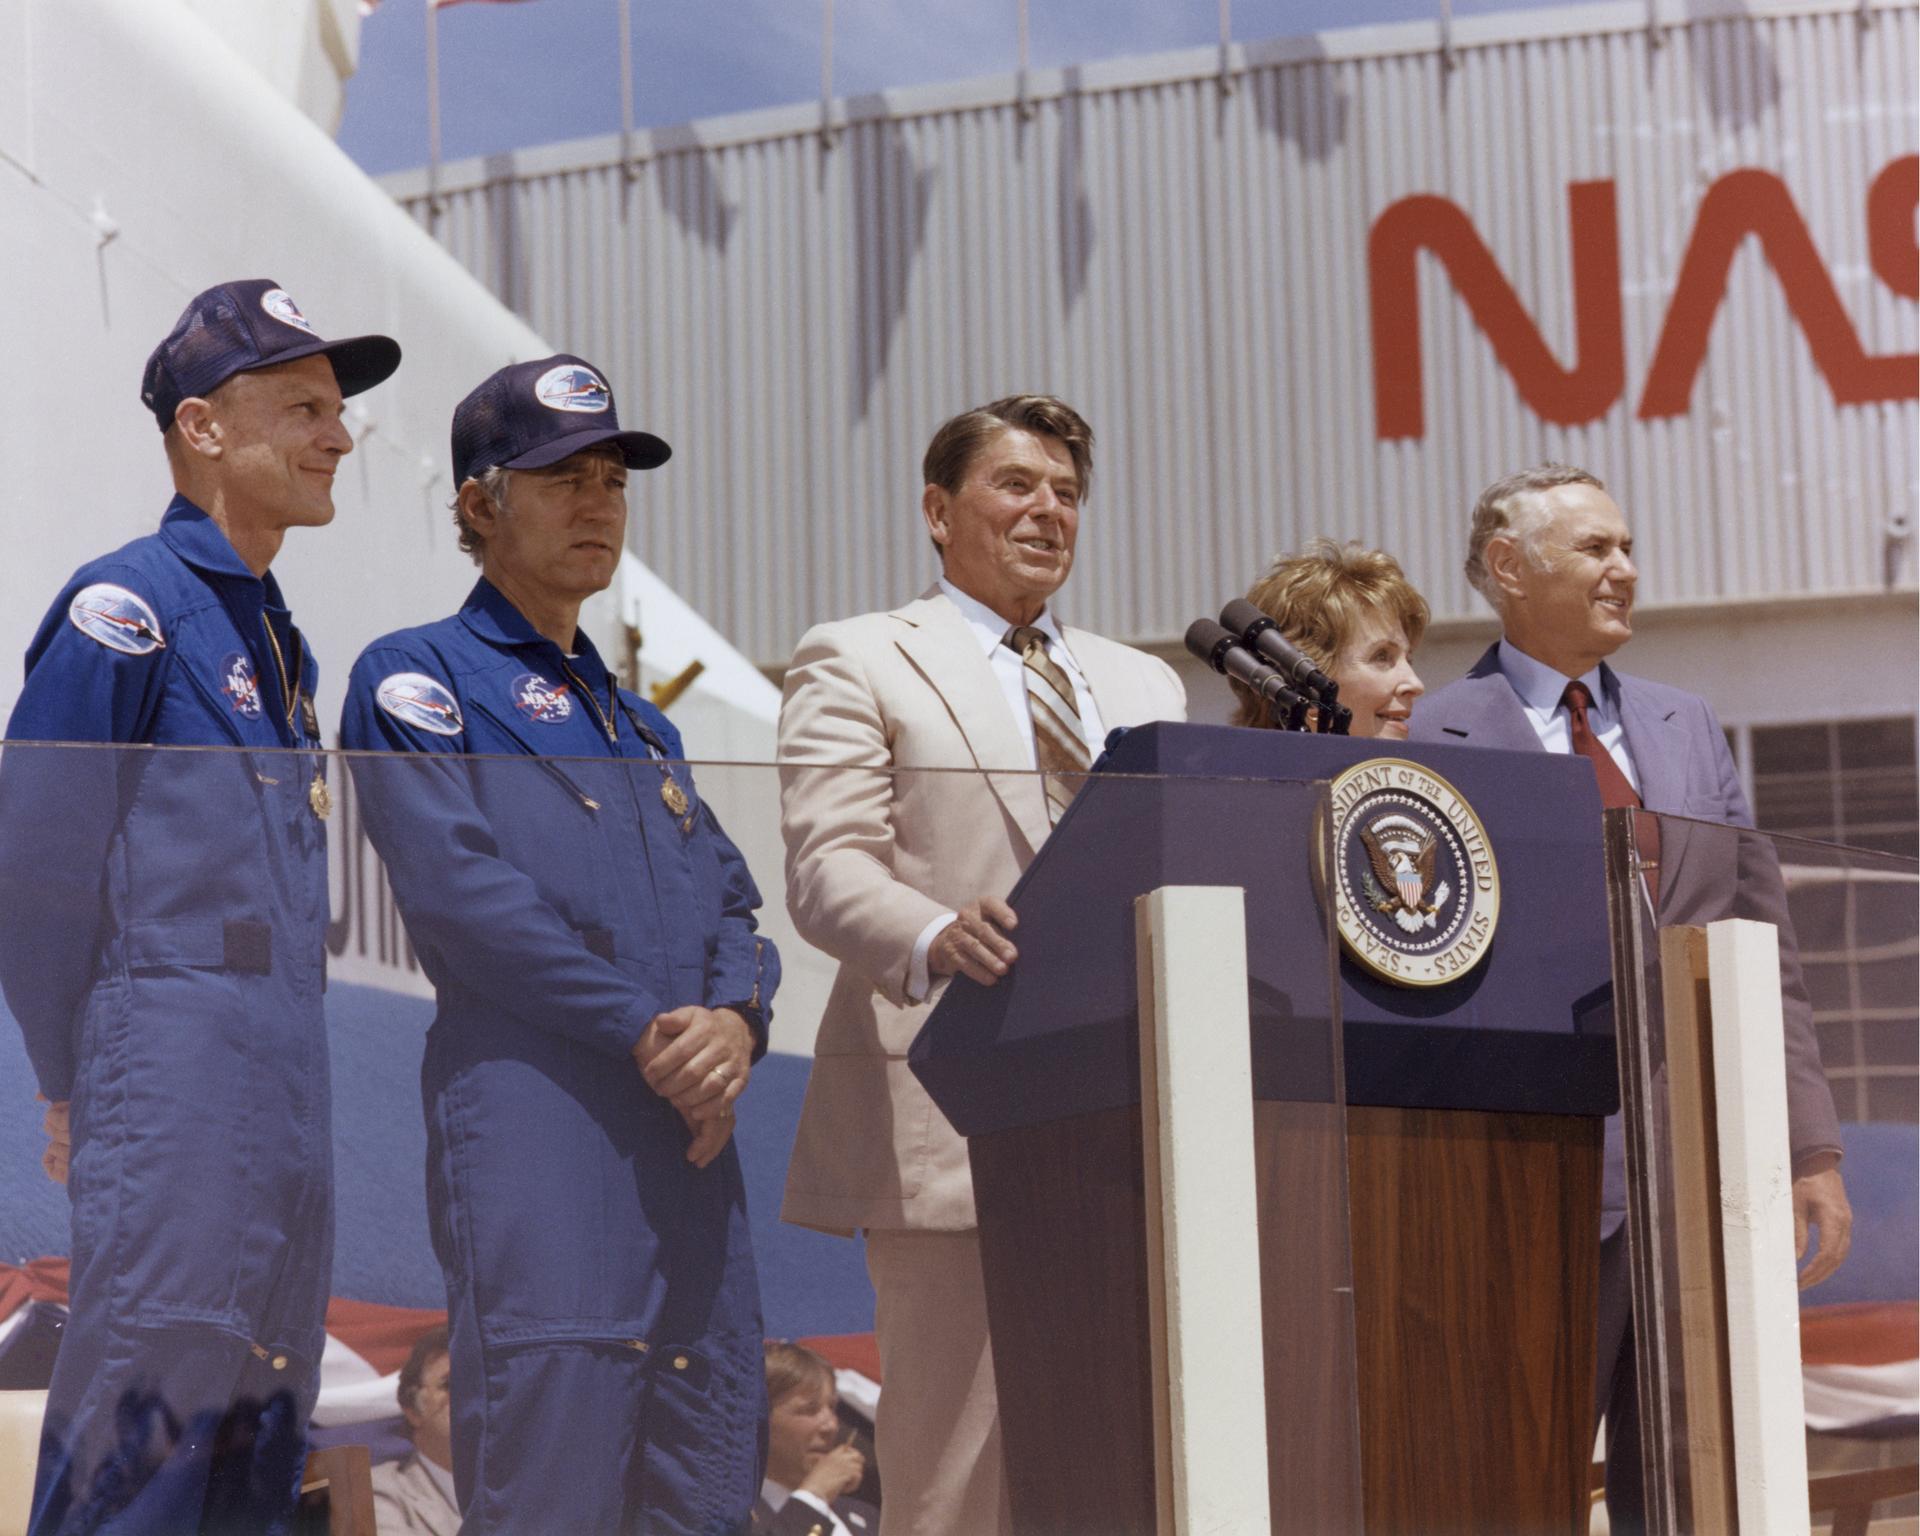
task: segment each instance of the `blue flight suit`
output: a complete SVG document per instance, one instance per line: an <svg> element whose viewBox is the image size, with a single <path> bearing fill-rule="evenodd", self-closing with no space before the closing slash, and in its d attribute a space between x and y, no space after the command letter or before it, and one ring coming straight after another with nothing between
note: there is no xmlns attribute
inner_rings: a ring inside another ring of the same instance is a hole
<svg viewBox="0 0 1920 1536"><path fill-rule="evenodd" d="M467 1532L658 1532L702 1536L744 1528L760 1484L766 1438L761 1316L738 1155L731 1144L703 1171L684 1160L690 1136L676 1109L648 1088L630 1052L656 1014L690 1004L740 1007L755 1025L757 1057L780 967L774 947L754 932L759 895L743 860L695 789L675 728L650 704L619 690L587 638L567 657L483 578L455 617L376 640L354 665L341 730L343 747L430 756L352 758L355 793L438 1004L422 1067L432 1233L449 1292L455 1477Z"/></svg>
<svg viewBox="0 0 1920 1536"><path fill-rule="evenodd" d="M322 1005L327 897L323 769L311 700L317 672L271 575L256 579L205 512L176 496L158 531L78 570L34 635L0 763L0 980L45 1096L71 1102L72 1312L56 1358L33 1503L32 1532L279 1531L289 1522L304 1460L306 1423L317 1389L333 1237L328 1059ZM141 743L222 751L24 747L20 742Z"/></svg>

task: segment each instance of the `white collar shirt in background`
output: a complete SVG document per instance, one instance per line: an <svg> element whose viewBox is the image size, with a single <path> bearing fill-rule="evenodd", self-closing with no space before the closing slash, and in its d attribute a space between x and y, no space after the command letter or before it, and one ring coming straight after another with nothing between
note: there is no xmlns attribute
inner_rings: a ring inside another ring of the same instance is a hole
<svg viewBox="0 0 1920 1536"><path fill-rule="evenodd" d="M1524 652L1503 637L1498 646L1497 663L1521 702L1525 714L1545 750L1561 754L1572 754L1570 715L1562 700L1569 678ZM1587 711L1589 724L1597 738L1618 765L1637 794L1641 785L1625 733L1617 691L1603 687L1603 672L1597 665L1580 678L1594 701Z"/></svg>

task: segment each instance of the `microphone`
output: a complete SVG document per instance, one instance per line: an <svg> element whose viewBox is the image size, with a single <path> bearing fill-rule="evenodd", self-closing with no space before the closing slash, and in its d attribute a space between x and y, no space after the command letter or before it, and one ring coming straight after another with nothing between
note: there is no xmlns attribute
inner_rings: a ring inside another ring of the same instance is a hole
<svg viewBox="0 0 1920 1536"><path fill-rule="evenodd" d="M1185 634L1185 645L1190 652L1218 672L1238 679L1258 696L1272 704L1286 715L1289 729L1297 728L1297 722L1304 714L1306 700L1289 686L1280 672L1259 659L1240 642L1239 638L1216 622L1204 618L1193 621Z"/></svg>
<svg viewBox="0 0 1920 1536"><path fill-rule="evenodd" d="M1245 598L1230 600L1219 613L1221 623L1278 670L1289 683L1310 690L1329 702L1337 691L1333 682L1285 637L1271 618Z"/></svg>

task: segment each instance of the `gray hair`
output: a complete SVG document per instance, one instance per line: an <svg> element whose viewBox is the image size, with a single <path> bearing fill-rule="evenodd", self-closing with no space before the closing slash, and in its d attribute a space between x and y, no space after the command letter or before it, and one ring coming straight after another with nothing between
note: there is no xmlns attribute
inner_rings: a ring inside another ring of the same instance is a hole
<svg viewBox="0 0 1920 1536"><path fill-rule="evenodd" d="M1553 515L1543 493L1567 485L1588 485L1605 492L1603 481L1589 471L1564 463L1549 462L1499 478L1482 492L1473 509L1469 546L1463 569L1469 582L1497 611L1501 608L1498 590L1484 561L1486 546L1496 535L1512 538L1532 565L1542 566L1538 539Z"/></svg>
<svg viewBox="0 0 1920 1536"><path fill-rule="evenodd" d="M500 466L490 466L478 476L469 478L464 484L475 484L499 512L505 513L510 485L515 472ZM484 540L468 522L459 506L459 489L449 504L457 532L459 549L470 557L476 565L482 564Z"/></svg>

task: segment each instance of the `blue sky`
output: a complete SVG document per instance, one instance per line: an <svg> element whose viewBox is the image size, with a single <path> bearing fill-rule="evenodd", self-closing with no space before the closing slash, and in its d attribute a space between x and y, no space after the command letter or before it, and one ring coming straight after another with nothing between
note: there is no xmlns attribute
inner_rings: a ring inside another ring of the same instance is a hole
<svg viewBox="0 0 1920 1536"><path fill-rule="evenodd" d="M439 15L443 153L448 160L615 131L619 128L618 0L523 0L514 4L459 4ZM643 127L817 99L820 80L821 0L634 0L636 122ZM1009 71L1018 66L1016 0L835 0L835 93L845 95ZM374 175L425 163L425 0L385 0L363 24L359 71L351 81L338 142ZM1032 64L1041 69L1109 57L1210 45L1218 39L1219 0L1029 0ZM1233 0L1232 19L1237 42L1348 26L1434 17L1439 0ZM1536 7L1542 0L1453 0L1456 16Z"/></svg>

